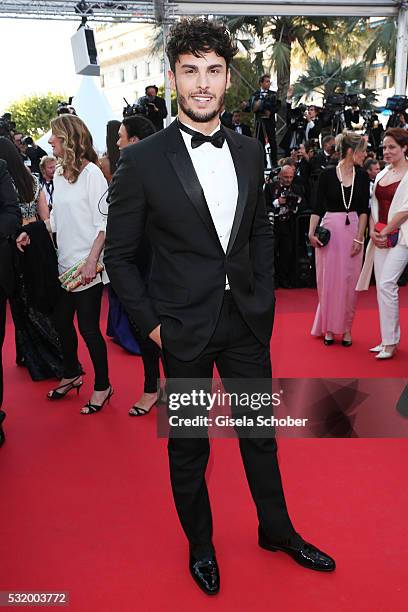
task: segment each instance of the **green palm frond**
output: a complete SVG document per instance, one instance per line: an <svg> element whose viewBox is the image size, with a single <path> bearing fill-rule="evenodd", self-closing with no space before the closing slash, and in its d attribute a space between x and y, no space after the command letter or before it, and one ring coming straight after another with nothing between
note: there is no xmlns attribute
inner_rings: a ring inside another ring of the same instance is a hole
<svg viewBox="0 0 408 612"><path fill-rule="evenodd" d="M275 68L279 78L281 74L287 72L290 68L290 48L285 42L279 41L273 45L271 55L271 67Z"/></svg>
<svg viewBox="0 0 408 612"><path fill-rule="evenodd" d="M372 41L367 48L364 54L364 60L371 65L378 59L378 55L382 55L384 59L385 64L388 68L388 73L390 74L393 82L395 75L395 63L397 39L397 23L394 18L390 18L381 22L373 28L373 37Z"/></svg>
<svg viewBox="0 0 408 612"><path fill-rule="evenodd" d="M326 98L329 94L341 92L363 94L368 96L373 94L373 90L363 89L362 87L367 75L367 66L361 62L344 67L338 58L330 58L323 62L316 58L310 58L306 72L298 78L294 86L294 96L297 101L304 96L309 96L312 92L316 92Z"/></svg>

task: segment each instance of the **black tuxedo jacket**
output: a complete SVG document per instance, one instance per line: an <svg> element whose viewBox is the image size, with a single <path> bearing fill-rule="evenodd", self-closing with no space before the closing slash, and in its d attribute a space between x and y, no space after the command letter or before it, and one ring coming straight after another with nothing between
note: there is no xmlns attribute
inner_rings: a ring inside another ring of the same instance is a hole
<svg viewBox="0 0 408 612"><path fill-rule="evenodd" d="M163 346L181 360L190 361L202 352L214 332L224 296L226 273L236 303L247 324L258 339L267 346L270 339L274 315L273 259L274 247L271 226L267 220L263 189L263 151L258 141L224 128L236 171L239 193L229 244L226 253L222 249L200 184L177 124L173 122L167 129L122 150L120 161L110 187L110 199L105 248L105 264L114 289L135 324L146 337L160 322ZM135 256L144 231L150 241L153 253L150 274L147 286L139 274Z"/></svg>
<svg viewBox="0 0 408 612"><path fill-rule="evenodd" d="M8 296L12 293L14 286L13 246L10 240L18 230L21 220L21 215L16 192L13 186L11 178L7 170L7 166L5 160L0 160L0 286Z"/></svg>
<svg viewBox="0 0 408 612"><path fill-rule="evenodd" d="M248 125L241 123L239 127L241 127L242 131L242 134L245 136L251 137L252 135L250 127ZM236 126L232 125L232 129L236 132L235 127Z"/></svg>

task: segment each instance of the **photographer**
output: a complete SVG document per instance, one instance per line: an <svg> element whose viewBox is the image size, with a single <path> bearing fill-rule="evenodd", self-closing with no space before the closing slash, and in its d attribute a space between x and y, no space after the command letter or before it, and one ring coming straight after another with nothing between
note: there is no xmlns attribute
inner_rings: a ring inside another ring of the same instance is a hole
<svg viewBox="0 0 408 612"><path fill-rule="evenodd" d="M290 159L294 162L295 166L295 182L301 186L303 190L304 195L307 195L309 191L310 165L309 160L309 155L304 144L300 144L299 146L293 148L290 153Z"/></svg>
<svg viewBox="0 0 408 612"><path fill-rule="evenodd" d="M147 86L145 90L145 96L141 97L138 102L138 106L142 109L142 113L152 122L157 132L164 128L163 120L167 117L168 113L164 99L157 96L158 90L157 86L153 85L151 86Z"/></svg>
<svg viewBox="0 0 408 612"><path fill-rule="evenodd" d="M314 105L310 105L307 110L305 118L306 119L305 138L305 142L314 139L319 139L319 137L323 127L322 122L319 116L319 112L318 108Z"/></svg>
<svg viewBox="0 0 408 612"><path fill-rule="evenodd" d="M25 166L31 171L31 161L27 154L28 145L26 144L22 132L15 132L13 136L13 141L19 152L23 161Z"/></svg>
<svg viewBox="0 0 408 612"><path fill-rule="evenodd" d="M322 149L315 154L310 161L310 202L313 208L316 199L318 179L323 170L330 165L337 165L337 161L335 151L335 137L328 135L323 138L322 145Z"/></svg>
<svg viewBox="0 0 408 612"><path fill-rule="evenodd" d="M276 124L276 120L275 115L280 106L277 96L275 91L270 90L271 80L270 75L266 74L259 79L260 89L253 93L248 102L247 109L255 114L255 137L259 139L264 149L266 142L269 142L270 150L271 165L276 167L277 161ZM266 154L265 156L265 167L267 167Z"/></svg>
<svg viewBox="0 0 408 612"><path fill-rule="evenodd" d="M30 136L26 136L22 141L26 148L26 156L30 159L31 165L31 172L39 176L40 174L40 162L43 157L47 156L46 151L37 145Z"/></svg>
<svg viewBox="0 0 408 612"><path fill-rule="evenodd" d="M268 216L274 228L275 246L275 267L276 287L289 288L293 287L294 279L296 241L296 216L299 210L303 209L305 203L302 187L295 183L295 169L293 165L285 164L280 171L265 187L265 196Z"/></svg>
<svg viewBox="0 0 408 612"><path fill-rule="evenodd" d="M324 137L322 143L322 149L316 153L311 162L311 175L319 175L323 169L330 165L336 165L337 161L334 157L335 151L335 138L329 134L328 136Z"/></svg>
<svg viewBox="0 0 408 612"><path fill-rule="evenodd" d="M280 143L280 147L284 150L286 156L289 156L291 150L297 147L304 142L305 138L306 121L305 116L306 106L302 104L296 107L292 108L292 99L293 87L289 86L287 95L286 106L286 132Z"/></svg>

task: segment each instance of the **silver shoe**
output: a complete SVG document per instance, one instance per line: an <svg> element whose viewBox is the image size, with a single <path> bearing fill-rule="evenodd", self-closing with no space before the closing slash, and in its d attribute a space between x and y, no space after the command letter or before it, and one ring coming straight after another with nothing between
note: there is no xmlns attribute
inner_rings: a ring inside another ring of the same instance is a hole
<svg viewBox="0 0 408 612"><path fill-rule="evenodd" d="M376 359L382 360L389 359L393 357L396 351L396 348L391 351L392 352L388 351L382 350L376 355Z"/></svg>

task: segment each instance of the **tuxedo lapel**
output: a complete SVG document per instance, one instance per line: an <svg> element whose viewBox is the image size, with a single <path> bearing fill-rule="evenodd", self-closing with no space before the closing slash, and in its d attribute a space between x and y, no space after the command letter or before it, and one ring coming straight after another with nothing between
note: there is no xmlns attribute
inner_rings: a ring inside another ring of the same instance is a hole
<svg viewBox="0 0 408 612"><path fill-rule="evenodd" d="M242 219L248 195L248 169L245 163L244 155L244 151L239 137L232 131L225 129L226 138L231 154L235 168L238 184L238 198L231 234L227 249L227 255L230 253L235 241Z"/></svg>
<svg viewBox="0 0 408 612"><path fill-rule="evenodd" d="M176 174L182 185L185 192L212 236L217 242L220 248L222 249L202 188L187 150L182 137L175 121L167 128L168 144L166 154L173 167Z"/></svg>

